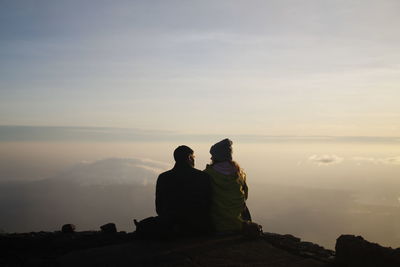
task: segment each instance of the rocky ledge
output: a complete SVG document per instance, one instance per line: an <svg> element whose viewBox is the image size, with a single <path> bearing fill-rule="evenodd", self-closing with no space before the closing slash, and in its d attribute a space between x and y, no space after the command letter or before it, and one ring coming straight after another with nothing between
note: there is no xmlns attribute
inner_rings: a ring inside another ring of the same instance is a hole
<svg viewBox="0 0 400 267"><path fill-rule="evenodd" d="M288 266L292 267L313 266L363 267L382 266L388 267L400 266L400 249L386 248L367 241L360 237L345 235L338 238L336 246L336 253L313 243L303 241L291 235L283 235L272 233L265 233L258 239L247 239L237 235L221 237L211 237L183 238L168 241L138 240L134 233L117 232L115 227L111 224L98 231L75 232L72 226L57 232L38 232L19 234L6 234L0 235L0 266L212 266Z"/></svg>

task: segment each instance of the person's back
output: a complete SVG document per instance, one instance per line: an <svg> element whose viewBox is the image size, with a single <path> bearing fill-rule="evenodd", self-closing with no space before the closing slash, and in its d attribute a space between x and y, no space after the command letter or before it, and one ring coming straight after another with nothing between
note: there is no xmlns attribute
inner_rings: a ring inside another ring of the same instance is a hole
<svg viewBox="0 0 400 267"><path fill-rule="evenodd" d="M170 170L159 175L156 187L156 211L160 218L181 234L193 234L210 232L211 224L210 215L211 193L210 177L205 173L194 168L194 164L193 151L189 148L185 146L180 146L175 150L174 155L176 162L175 166Z"/></svg>
<svg viewBox="0 0 400 267"><path fill-rule="evenodd" d="M218 232L232 232L241 231L243 222L244 222L242 215L245 209L245 203L247 191L247 187L245 183L244 177L239 177L235 174L224 174L215 169L213 165L207 165L205 172L211 176L213 193L214 197L212 202L211 213L211 217L214 223L215 230Z"/></svg>
<svg viewBox="0 0 400 267"><path fill-rule="evenodd" d="M226 139L212 146L210 152L212 155L212 164L208 165L204 171L210 175L213 193L213 196L211 210L211 215L215 230L218 233L229 233L242 231L244 222L251 221L250 215L245 203L248 191L246 183L246 175L235 162L232 161L232 141Z"/></svg>

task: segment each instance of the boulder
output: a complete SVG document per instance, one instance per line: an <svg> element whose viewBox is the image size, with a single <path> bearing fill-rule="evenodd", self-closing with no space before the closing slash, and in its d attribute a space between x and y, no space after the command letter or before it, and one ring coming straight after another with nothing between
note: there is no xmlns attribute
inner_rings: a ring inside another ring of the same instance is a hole
<svg viewBox="0 0 400 267"><path fill-rule="evenodd" d="M113 223L109 223L105 224L101 226L100 227L101 231L104 233L108 233L112 234L117 233L117 229L115 224Z"/></svg>
<svg viewBox="0 0 400 267"><path fill-rule="evenodd" d="M335 260L338 266L349 267L356 267L360 266L365 267L396 267L400 266L400 248L396 249L393 249L389 247L383 247L378 244L369 242L365 240L361 236L347 235L342 235L337 239L335 248L336 250L336 258Z"/></svg>
<svg viewBox="0 0 400 267"><path fill-rule="evenodd" d="M61 232L64 233L71 233L75 232L76 226L73 224L64 224L62 227Z"/></svg>

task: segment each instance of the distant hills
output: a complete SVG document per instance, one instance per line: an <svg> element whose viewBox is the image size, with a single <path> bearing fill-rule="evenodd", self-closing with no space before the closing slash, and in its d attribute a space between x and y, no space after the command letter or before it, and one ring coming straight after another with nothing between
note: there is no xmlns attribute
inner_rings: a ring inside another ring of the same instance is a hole
<svg viewBox="0 0 400 267"><path fill-rule="evenodd" d="M72 167L53 177L38 181L30 182L8 183L0 185L0 216L1 228L8 232L23 232L38 231L42 229L53 230L59 229L60 225L66 222L72 222L78 225L80 230L85 229L92 229L98 224L112 219L123 229L133 229L132 218L140 219L154 214L154 198L155 182L158 174L166 168L165 164L148 160L111 158L88 163L81 163Z"/></svg>

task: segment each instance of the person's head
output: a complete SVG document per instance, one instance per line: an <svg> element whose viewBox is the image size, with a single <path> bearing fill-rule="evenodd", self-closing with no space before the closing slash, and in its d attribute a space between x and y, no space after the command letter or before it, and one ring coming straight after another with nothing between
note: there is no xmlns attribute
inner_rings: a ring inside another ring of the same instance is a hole
<svg viewBox="0 0 400 267"><path fill-rule="evenodd" d="M193 167L194 167L194 151L189 147L185 145L181 145L175 149L173 155L176 163L181 164L187 164Z"/></svg>
<svg viewBox="0 0 400 267"><path fill-rule="evenodd" d="M232 161L232 146L233 142L229 139L227 138L215 144L210 148L211 159L214 163L215 162Z"/></svg>
<svg viewBox="0 0 400 267"><path fill-rule="evenodd" d="M241 174L242 170L239 164L235 161L233 161L232 157L233 149L232 151L232 146L233 142L229 139L227 138L213 145L210 150L211 158L211 165L213 165L220 162L228 162L233 165L236 170L236 173L238 177L242 177Z"/></svg>

